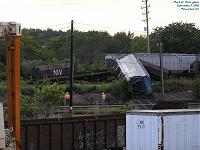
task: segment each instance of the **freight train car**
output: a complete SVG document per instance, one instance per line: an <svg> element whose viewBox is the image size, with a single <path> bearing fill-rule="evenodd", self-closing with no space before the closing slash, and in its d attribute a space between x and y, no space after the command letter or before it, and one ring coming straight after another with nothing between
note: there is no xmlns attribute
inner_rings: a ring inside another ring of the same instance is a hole
<svg viewBox="0 0 200 150"><path fill-rule="evenodd" d="M139 60L132 54L124 56L121 55L121 56L114 55L106 56L106 63L111 71L117 74L122 77L124 77L129 84L131 89L131 93L132 91L134 95L142 95L151 96L152 92L151 79L148 73Z"/></svg>
<svg viewBox="0 0 200 150"><path fill-rule="evenodd" d="M174 76L193 76L200 73L200 55L196 54L185 54L163 53L163 62L164 76L166 77L171 75ZM156 79L156 80L160 78L160 60L159 53L135 53L134 55L136 56L139 61L140 59L140 61L151 76L152 78ZM105 58L107 60L112 60L121 58L127 55L128 54L107 54ZM109 61L106 62L109 63ZM108 66L111 67L111 65Z"/></svg>
<svg viewBox="0 0 200 150"><path fill-rule="evenodd" d="M70 78L70 64L55 64L53 65L47 65L37 66L33 67L32 72L32 81L35 81L39 82L43 80L44 79L52 81L62 81L69 80ZM106 70L94 70L94 71L76 72L74 74L74 79L80 81L98 82L101 81L110 81L114 78L113 74Z"/></svg>
<svg viewBox="0 0 200 150"><path fill-rule="evenodd" d="M42 80L46 78L46 79L55 80L61 79L66 76L69 75L70 70L69 67L70 69L70 64L55 64L53 65L47 65L37 66L33 67L32 72L32 80L34 81L38 81Z"/></svg>
<svg viewBox="0 0 200 150"><path fill-rule="evenodd" d="M170 72L169 73L169 74L174 75L191 75L196 74L200 72L200 55L192 54L181 54L167 53L163 53L163 67ZM136 53L135 56L139 59L150 64L160 67L160 62L159 53Z"/></svg>

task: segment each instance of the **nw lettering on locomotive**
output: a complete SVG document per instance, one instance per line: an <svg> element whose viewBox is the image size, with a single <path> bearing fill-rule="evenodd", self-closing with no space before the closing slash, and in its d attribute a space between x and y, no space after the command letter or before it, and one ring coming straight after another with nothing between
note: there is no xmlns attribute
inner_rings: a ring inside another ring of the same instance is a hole
<svg viewBox="0 0 200 150"><path fill-rule="evenodd" d="M61 76L62 74L62 69L55 69L57 70L53 70L53 75L56 76Z"/></svg>

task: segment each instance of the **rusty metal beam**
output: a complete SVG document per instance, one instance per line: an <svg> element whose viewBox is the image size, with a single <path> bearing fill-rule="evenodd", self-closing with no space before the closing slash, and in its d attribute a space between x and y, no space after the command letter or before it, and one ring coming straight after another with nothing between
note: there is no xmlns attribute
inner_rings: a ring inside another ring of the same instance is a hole
<svg viewBox="0 0 200 150"><path fill-rule="evenodd" d="M12 75L13 79L12 77L14 83L13 87L14 95L14 101L13 105L14 111L14 131L16 142L16 150L20 150L20 37L16 36L15 39L15 49L13 57L14 63L14 70Z"/></svg>
<svg viewBox="0 0 200 150"><path fill-rule="evenodd" d="M11 129L13 128L13 110L12 105L13 93L12 74L13 69L12 62L12 53L11 46L13 46L14 45L13 38L9 36L6 39L6 79L7 91L8 107L9 108L8 111L8 128Z"/></svg>
<svg viewBox="0 0 200 150"><path fill-rule="evenodd" d="M8 107L8 127L13 130L11 134L14 138L15 136L16 146L16 150L20 150L20 37L16 36L17 37L9 36L6 39L7 46L6 47L6 73L7 87Z"/></svg>

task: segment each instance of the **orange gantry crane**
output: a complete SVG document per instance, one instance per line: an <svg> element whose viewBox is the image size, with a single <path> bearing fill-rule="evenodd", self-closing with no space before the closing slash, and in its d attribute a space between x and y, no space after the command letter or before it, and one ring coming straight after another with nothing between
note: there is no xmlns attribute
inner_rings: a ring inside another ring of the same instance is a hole
<svg viewBox="0 0 200 150"><path fill-rule="evenodd" d="M6 42L6 79L7 89L8 109L8 126L10 133L11 138L14 139L15 147L16 150L20 150L20 44L21 28L21 24L14 22L0 22L0 37L1 37L5 38Z"/></svg>

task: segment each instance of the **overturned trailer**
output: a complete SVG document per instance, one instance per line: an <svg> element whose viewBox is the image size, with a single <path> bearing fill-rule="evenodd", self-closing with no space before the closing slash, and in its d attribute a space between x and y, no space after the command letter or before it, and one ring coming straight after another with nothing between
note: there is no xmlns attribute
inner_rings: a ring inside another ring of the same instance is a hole
<svg viewBox="0 0 200 150"><path fill-rule="evenodd" d="M152 93L151 79L148 73L139 60L132 54L128 55L119 57L115 57L111 56L112 57L107 56L106 59L106 63L108 64L108 68L113 72L118 74L119 76L124 77L129 84L132 92L135 94L140 95L145 95L149 96L153 94Z"/></svg>

